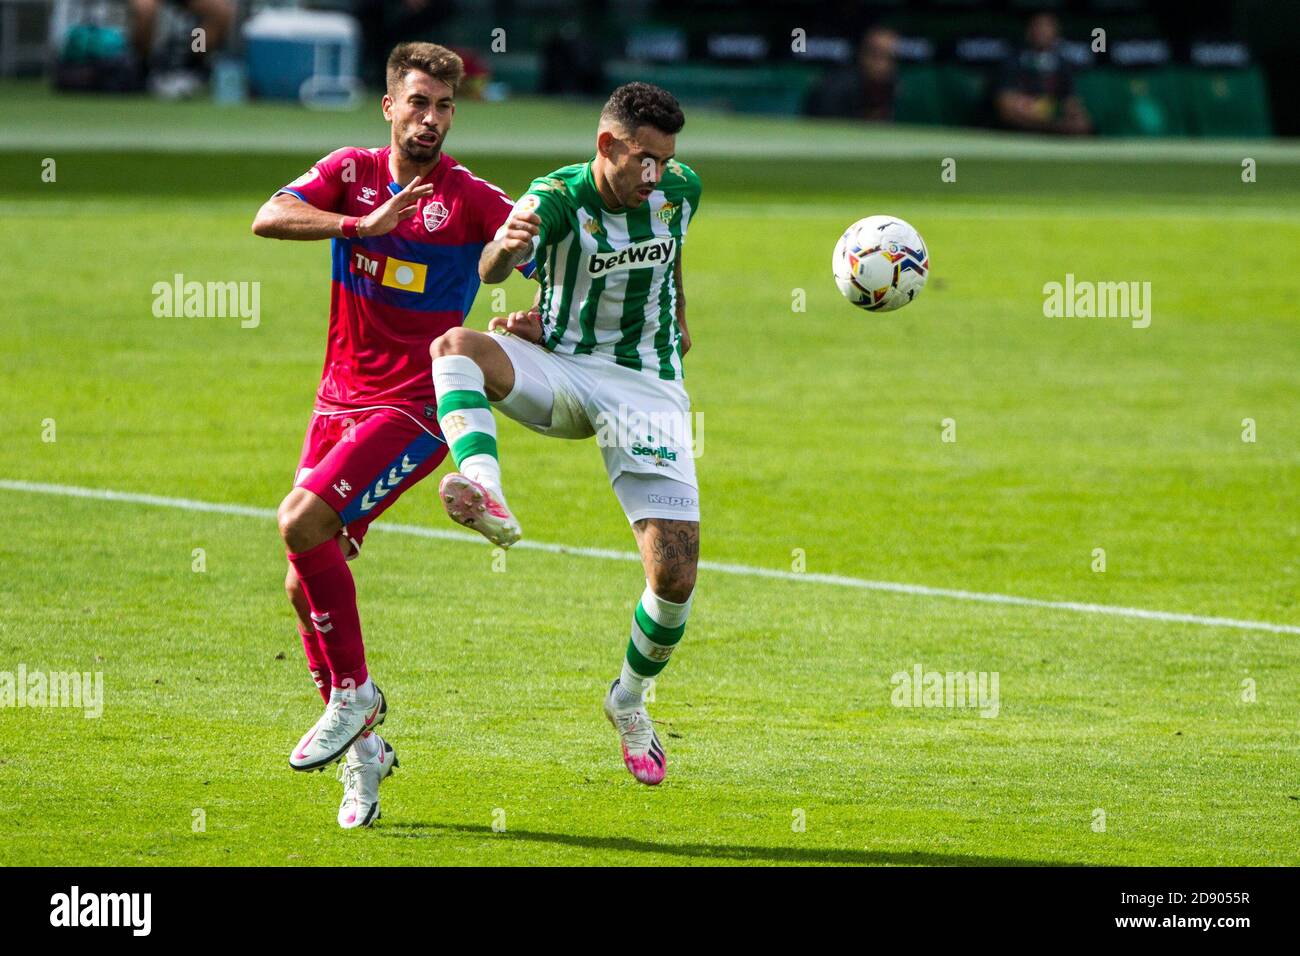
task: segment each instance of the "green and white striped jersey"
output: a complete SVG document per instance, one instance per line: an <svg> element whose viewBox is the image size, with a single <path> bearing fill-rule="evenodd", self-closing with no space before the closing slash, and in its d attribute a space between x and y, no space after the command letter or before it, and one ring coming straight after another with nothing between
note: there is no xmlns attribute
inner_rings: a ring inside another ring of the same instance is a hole
<svg viewBox="0 0 1300 956"><path fill-rule="evenodd" d="M654 373L666 381L683 378L679 326L676 318L677 294L674 272L686 234L700 202L701 182L693 170L672 159L656 189L641 207L614 212L607 209L595 186L590 162L567 166L535 180L515 208L534 211L542 221L533 256L542 288L539 306L543 323L543 345L558 353L602 355L622 366Z"/></svg>

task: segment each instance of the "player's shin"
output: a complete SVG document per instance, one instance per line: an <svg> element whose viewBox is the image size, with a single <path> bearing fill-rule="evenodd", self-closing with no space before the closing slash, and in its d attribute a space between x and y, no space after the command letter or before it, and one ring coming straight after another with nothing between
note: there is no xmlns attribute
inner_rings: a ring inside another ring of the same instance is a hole
<svg viewBox="0 0 1300 956"><path fill-rule="evenodd" d="M287 556L296 571L311 608L311 615L334 688L356 688L362 697L367 696L369 685L354 581L338 543L332 539L302 553Z"/></svg>
<svg viewBox="0 0 1300 956"><path fill-rule="evenodd" d="M438 398L437 413L440 425L458 469L465 476L483 485L503 499L501 484L501 472L498 459L495 422L485 390L483 373L475 361L468 356L452 354L435 357L432 366L434 387Z"/></svg>
<svg viewBox="0 0 1300 956"><path fill-rule="evenodd" d="M619 709L636 707L641 704L647 682L655 678L663 670L684 632L686 620L690 610L691 598L683 603L670 602L656 595L648 584L635 610L631 633L620 678L614 692L614 703Z"/></svg>
<svg viewBox="0 0 1300 956"><path fill-rule="evenodd" d="M332 684L329 667L324 654L324 650L314 626L309 630L304 628L300 622L299 631L308 665L310 674L324 701L328 703Z"/></svg>
<svg viewBox="0 0 1300 956"><path fill-rule="evenodd" d="M296 571L290 566L286 581L286 592L295 613L297 626L311 677L323 699L328 703L332 682L329 668L319 636L312 621L310 604L298 578Z"/></svg>

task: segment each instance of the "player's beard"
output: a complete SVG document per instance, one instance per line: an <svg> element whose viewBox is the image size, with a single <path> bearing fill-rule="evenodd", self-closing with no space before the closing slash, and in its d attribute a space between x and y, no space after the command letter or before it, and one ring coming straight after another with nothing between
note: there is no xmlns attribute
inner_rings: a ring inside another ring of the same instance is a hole
<svg viewBox="0 0 1300 956"><path fill-rule="evenodd" d="M400 148L406 159L418 165L423 165L438 159L443 141L442 133L436 131L437 139L433 146L425 146L416 142L415 137L419 133L414 133L404 138L400 144Z"/></svg>

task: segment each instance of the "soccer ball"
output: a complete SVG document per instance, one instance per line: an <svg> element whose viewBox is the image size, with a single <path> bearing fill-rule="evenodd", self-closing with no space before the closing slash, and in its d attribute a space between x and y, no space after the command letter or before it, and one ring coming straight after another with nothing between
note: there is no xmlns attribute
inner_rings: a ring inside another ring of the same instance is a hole
<svg viewBox="0 0 1300 956"><path fill-rule="evenodd" d="M869 311L893 311L911 302L923 290L929 270L928 252L919 233L905 221L891 216L871 216L858 221L847 228L835 246L832 265L834 278L841 293L854 305Z"/></svg>

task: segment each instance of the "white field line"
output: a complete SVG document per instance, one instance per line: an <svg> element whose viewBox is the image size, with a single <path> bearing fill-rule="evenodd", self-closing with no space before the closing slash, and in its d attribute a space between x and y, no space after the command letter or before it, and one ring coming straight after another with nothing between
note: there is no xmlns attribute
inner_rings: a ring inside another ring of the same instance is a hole
<svg viewBox="0 0 1300 956"><path fill-rule="evenodd" d="M1209 218L1248 221L1299 223L1300 217L1288 208L1201 206L1194 210L1175 208L1159 204L1139 207L1114 203L1092 205L1087 208L1046 206L1021 208L980 203L939 205L926 197L910 199L906 204L912 222L923 221L927 217L961 220L1082 220L1086 221L1140 219L1178 222L1203 220ZM710 211L710 219L726 219L768 217L784 220L842 220L846 214L843 205L820 203L797 204L752 202L716 196ZM32 201L22 200L11 204L15 214L34 215ZM120 207L115 205L107 209L111 214L121 215ZM75 213L78 203L68 201L69 213ZM49 200L43 200L39 210L44 211ZM19 202L28 202L27 206L18 209Z"/></svg>
<svg viewBox="0 0 1300 956"><path fill-rule="evenodd" d="M699 568L718 573L802 583L811 583L873 591L985 603L1018 606L1164 622L1300 635L1300 626L1069 601L1054 601L1010 595L880 581L831 574L801 573L730 563L701 561ZM0 479L0 490L110 501L264 519L275 519L275 509L82 487ZM597 559L640 562L639 556L633 552L523 540L515 548ZM374 530L438 540L482 544L484 539L473 533L381 522L370 526Z"/></svg>

